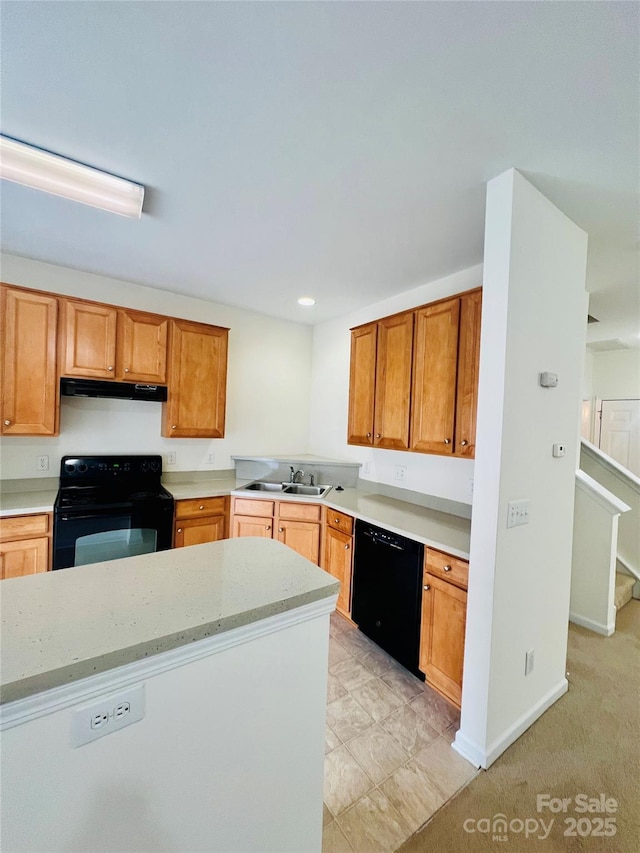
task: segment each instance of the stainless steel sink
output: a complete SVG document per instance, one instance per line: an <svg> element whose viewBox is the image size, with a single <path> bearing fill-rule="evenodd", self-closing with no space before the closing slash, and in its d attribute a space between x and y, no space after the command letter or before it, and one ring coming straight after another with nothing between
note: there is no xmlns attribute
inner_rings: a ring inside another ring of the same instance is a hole
<svg viewBox="0 0 640 853"><path fill-rule="evenodd" d="M313 486L298 484L288 484L284 486L283 490L284 494L295 495L316 496L320 497L324 496L332 487L331 485L323 485Z"/></svg>
<svg viewBox="0 0 640 853"><path fill-rule="evenodd" d="M306 496L323 497L333 487L330 485L315 485L313 486L300 484L282 483L277 483L265 481L258 481L241 487L240 491L253 491L281 493L287 495L299 495Z"/></svg>
<svg viewBox="0 0 640 853"><path fill-rule="evenodd" d="M243 490L277 492L283 492L287 484L268 482L255 482L242 487Z"/></svg>

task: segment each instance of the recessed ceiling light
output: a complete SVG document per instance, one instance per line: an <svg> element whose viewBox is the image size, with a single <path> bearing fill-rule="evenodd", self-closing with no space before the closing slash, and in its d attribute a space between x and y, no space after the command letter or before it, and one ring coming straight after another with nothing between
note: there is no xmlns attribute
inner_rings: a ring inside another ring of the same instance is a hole
<svg viewBox="0 0 640 853"><path fill-rule="evenodd" d="M311 297L302 297L298 299L298 304L302 306L312 306L316 304L316 300Z"/></svg>

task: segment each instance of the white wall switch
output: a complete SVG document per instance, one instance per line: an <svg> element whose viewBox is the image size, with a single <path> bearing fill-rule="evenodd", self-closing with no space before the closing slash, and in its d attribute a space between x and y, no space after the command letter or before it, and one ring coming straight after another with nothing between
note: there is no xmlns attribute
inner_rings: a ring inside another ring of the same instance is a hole
<svg viewBox="0 0 640 853"><path fill-rule="evenodd" d="M534 668L534 650L532 649L526 652L525 659L525 676L530 675Z"/></svg>
<svg viewBox="0 0 640 853"><path fill-rule="evenodd" d="M402 481L406 481L406 474L407 470L406 466L395 466L395 473L394 475L396 480Z"/></svg>
<svg viewBox="0 0 640 853"><path fill-rule="evenodd" d="M553 457L558 458L564 457L566 452L566 445L558 443L553 444Z"/></svg>
<svg viewBox="0 0 640 853"><path fill-rule="evenodd" d="M507 528L528 524L529 520L529 500L525 499L526 500L512 501L508 503L508 509Z"/></svg>

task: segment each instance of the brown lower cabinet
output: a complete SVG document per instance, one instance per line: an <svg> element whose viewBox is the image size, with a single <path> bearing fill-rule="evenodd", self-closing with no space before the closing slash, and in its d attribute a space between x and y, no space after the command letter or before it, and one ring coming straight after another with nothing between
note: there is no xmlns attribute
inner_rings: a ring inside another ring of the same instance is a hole
<svg viewBox="0 0 640 853"><path fill-rule="evenodd" d="M353 564L353 517L326 507L321 567L340 582L340 591L336 606L337 611L350 618L351 614L351 588Z"/></svg>
<svg viewBox="0 0 640 853"><path fill-rule="evenodd" d="M425 568L423 577L422 610L419 667L431 686L459 707L461 703L466 618L468 565L465 561L454 558L428 547L425 553Z"/></svg>
<svg viewBox="0 0 640 853"><path fill-rule="evenodd" d="M247 536L258 536L277 539L317 565L320 557L321 507L316 504L308 504L291 501L277 501L254 499L234 498L231 531L232 537Z"/></svg>
<svg viewBox="0 0 640 853"><path fill-rule="evenodd" d="M14 578L48 571L50 565L51 531L51 516L44 514L8 517L0 519L0 579Z"/></svg>
<svg viewBox="0 0 640 853"><path fill-rule="evenodd" d="M228 537L229 519L229 497L209 497L197 499L177 500L175 506L174 547L183 547L217 541Z"/></svg>

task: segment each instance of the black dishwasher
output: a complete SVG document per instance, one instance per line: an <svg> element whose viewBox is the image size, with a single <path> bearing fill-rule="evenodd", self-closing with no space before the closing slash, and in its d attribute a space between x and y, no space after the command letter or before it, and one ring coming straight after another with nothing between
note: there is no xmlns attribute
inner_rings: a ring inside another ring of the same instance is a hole
<svg viewBox="0 0 640 853"><path fill-rule="evenodd" d="M416 676L424 680L424 674L418 670L419 652L423 558L423 545L407 538L376 527L360 520L356 520L352 607L352 618L362 632L370 638Z"/></svg>

